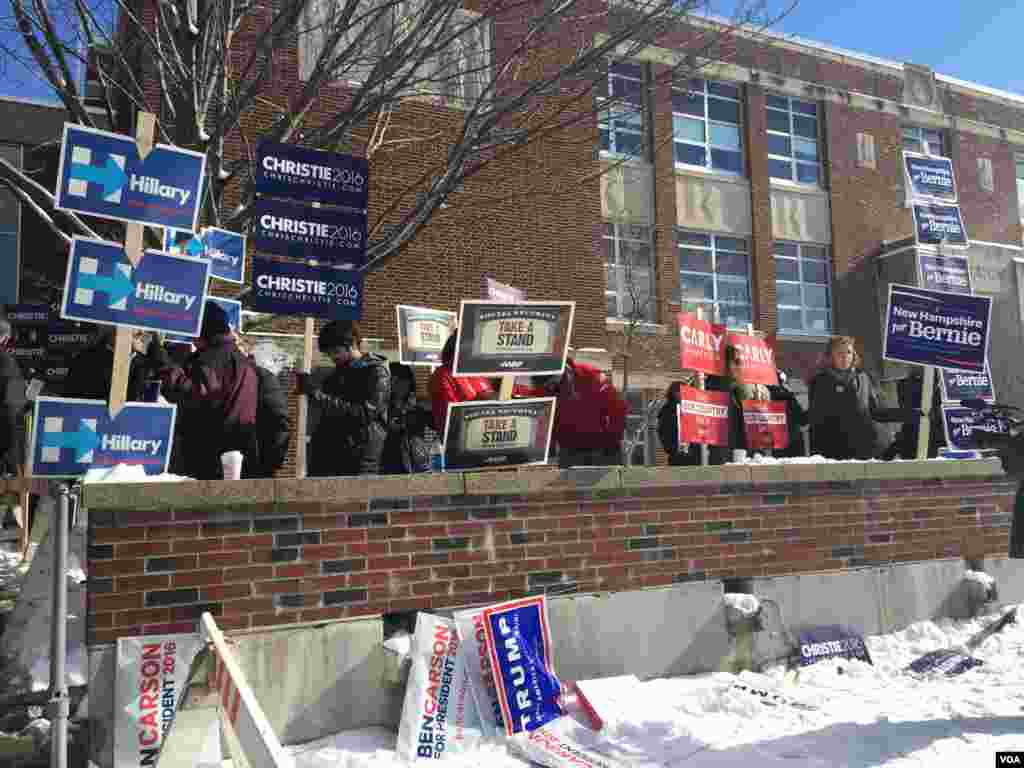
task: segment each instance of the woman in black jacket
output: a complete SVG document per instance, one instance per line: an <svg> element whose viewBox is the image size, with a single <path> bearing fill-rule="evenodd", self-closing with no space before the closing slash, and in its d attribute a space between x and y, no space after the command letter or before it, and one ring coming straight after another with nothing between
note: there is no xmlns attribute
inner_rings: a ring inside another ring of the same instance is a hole
<svg viewBox="0 0 1024 768"><path fill-rule="evenodd" d="M391 397L389 411L388 433L383 452L381 474L408 474L430 471L430 454L424 435L432 420L432 409L417 403L415 377L411 367L394 362L389 365L391 380Z"/></svg>
<svg viewBox="0 0 1024 768"><path fill-rule="evenodd" d="M681 401L680 388L685 383L681 382L673 382L668 388L665 395L665 402L659 412L658 421L658 433L663 448L668 455L669 465L674 466L695 466L700 464L700 452L699 445L691 444L687 450L681 451L679 441L679 432L677 412L678 406Z"/></svg>
<svg viewBox="0 0 1024 768"><path fill-rule="evenodd" d="M708 376L706 385L708 390L730 393L729 415L729 446L709 446L709 465L721 465L732 461L733 450L747 450L747 444L742 405L743 395L739 381L742 365L737 348L727 345L725 354L726 376Z"/></svg>

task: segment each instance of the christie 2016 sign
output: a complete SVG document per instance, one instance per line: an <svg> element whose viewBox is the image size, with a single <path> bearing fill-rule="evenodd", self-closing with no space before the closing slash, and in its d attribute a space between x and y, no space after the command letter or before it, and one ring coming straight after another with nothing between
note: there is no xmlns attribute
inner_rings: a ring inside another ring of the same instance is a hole
<svg viewBox="0 0 1024 768"><path fill-rule="evenodd" d="M971 373L985 372L992 299L987 297L932 291L891 283L886 318L884 360L937 367Z"/></svg>
<svg viewBox="0 0 1024 768"><path fill-rule="evenodd" d="M368 200L368 162L365 158L339 153L322 151L293 145L266 141L258 145L255 183L258 194L321 202L361 210L366 209Z"/></svg>
<svg viewBox="0 0 1024 768"><path fill-rule="evenodd" d="M113 418L105 401L40 397L36 399L31 448L33 475L51 477L75 477L83 475L91 468L113 467L118 464L142 466L147 474L161 474L165 472L170 454L176 411L176 406L151 403L129 403Z"/></svg>
<svg viewBox="0 0 1024 768"><path fill-rule="evenodd" d="M365 214L315 208L305 205L267 199L256 202L252 228L253 244L258 251L290 257L296 259L349 268L360 268L365 260L367 225Z"/></svg>
<svg viewBox="0 0 1024 768"><path fill-rule="evenodd" d="M439 365L441 361L441 351L455 327L456 316L454 312L404 305L396 305L398 329L400 363L407 365Z"/></svg>
<svg viewBox="0 0 1024 768"><path fill-rule="evenodd" d="M157 251L145 251L142 260L133 268L121 244L75 237L70 248L61 315L65 319L135 327L190 336L198 335L207 288L210 264L206 260L171 255Z"/></svg>
<svg viewBox="0 0 1024 768"><path fill-rule="evenodd" d="M909 184L911 197L916 199L925 198L944 203L956 203L957 197L955 178L951 159L904 152L904 167Z"/></svg>
<svg viewBox="0 0 1024 768"><path fill-rule="evenodd" d="M206 159L204 154L165 145L156 145L144 160L140 159L135 141L132 137L65 123L57 184L56 205L58 209L129 222L191 230L196 230L201 204Z"/></svg>
<svg viewBox="0 0 1024 768"><path fill-rule="evenodd" d="M254 311L273 314L355 320L361 315L363 286L358 273L348 270L335 269L272 261L256 257L253 261L253 290L251 294L251 306Z"/></svg>
<svg viewBox="0 0 1024 768"><path fill-rule="evenodd" d="M575 302L525 302L510 304L486 301L463 301L460 308L459 333L453 374L463 376L553 375L563 371L570 341Z"/></svg>
<svg viewBox="0 0 1024 768"><path fill-rule="evenodd" d="M509 466L547 463L548 454L555 409L555 398L532 398L501 402L488 401L480 402L452 403L448 410L444 438L446 470L465 470L493 466Z"/></svg>

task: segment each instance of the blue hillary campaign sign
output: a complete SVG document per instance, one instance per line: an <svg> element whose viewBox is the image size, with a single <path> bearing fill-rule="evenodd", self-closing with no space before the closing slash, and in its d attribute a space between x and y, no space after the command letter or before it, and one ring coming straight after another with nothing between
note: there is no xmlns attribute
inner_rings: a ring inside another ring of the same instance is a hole
<svg viewBox="0 0 1024 768"><path fill-rule="evenodd" d="M136 143L132 137L65 123L57 184L56 208L129 222L191 230L196 228L201 205L206 159L204 154L165 145L156 145L143 161L139 158Z"/></svg>
<svg viewBox="0 0 1024 768"><path fill-rule="evenodd" d="M115 418L111 418L108 404L104 401L57 398L41 396L36 400L31 447L33 475L52 477L75 477L83 475L91 468L110 467L118 464L141 465L147 474L161 474L165 472L170 454L176 411L176 406L151 403L128 403Z"/></svg>
<svg viewBox="0 0 1024 768"><path fill-rule="evenodd" d="M207 292L209 261L147 250L137 266L132 267L121 244L76 237L72 241L68 262L61 314L62 318L96 323L130 326L160 332L169 332L192 336L199 335L203 303Z"/></svg>
<svg viewBox="0 0 1024 768"><path fill-rule="evenodd" d="M211 275L219 279L238 284L244 283L244 274L246 243L246 236L241 234L213 227L205 227L199 234L170 228L164 229L164 251L173 254L178 254L207 259L211 262Z"/></svg>
<svg viewBox="0 0 1024 768"><path fill-rule="evenodd" d="M957 199L955 179L951 158L947 158L904 152L904 168L910 184L911 197L915 199L927 198L944 203L955 203Z"/></svg>
<svg viewBox="0 0 1024 768"><path fill-rule="evenodd" d="M966 256L955 254L936 254L918 250L919 283L922 288L968 294L972 293L969 264Z"/></svg>
<svg viewBox="0 0 1024 768"><path fill-rule="evenodd" d="M898 284L890 284L883 358L892 361L936 367L973 373L985 371L992 300L988 297L925 290Z"/></svg>
<svg viewBox="0 0 1024 768"><path fill-rule="evenodd" d="M263 199L256 202L252 226L254 245L258 251L286 256L301 260L351 268L361 267L365 260L367 226L365 214L318 208L275 200Z"/></svg>
<svg viewBox="0 0 1024 768"><path fill-rule="evenodd" d="M916 202L912 205L916 240L917 244L936 245L941 243L955 247L968 247L969 243L965 227L961 217L959 205L930 204Z"/></svg>
<svg viewBox="0 0 1024 768"><path fill-rule="evenodd" d="M253 289L251 293L251 306L254 311L282 315L292 315L330 319L358 320L361 315L363 286L360 274L354 271L279 262L256 257L253 261Z"/></svg>
<svg viewBox="0 0 1024 768"><path fill-rule="evenodd" d="M258 194L321 202L361 210L367 209L368 191L368 161L364 158L341 153L322 151L294 145L265 141L258 146L255 185Z"/></svg>

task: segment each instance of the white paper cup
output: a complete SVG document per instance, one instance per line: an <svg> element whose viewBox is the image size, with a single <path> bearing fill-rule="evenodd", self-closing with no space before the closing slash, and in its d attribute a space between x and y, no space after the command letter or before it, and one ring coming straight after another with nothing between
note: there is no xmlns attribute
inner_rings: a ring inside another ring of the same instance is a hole
<svg viewBox="0 0 1024 768"><path fill-rule="evenodd" d="M732 459L733 463L737 463L744 462L747 458L747 451L743 449L734 449L732 452Z"/></svg>
<svg viewBox="0 0 1024 768"><path fill-rule="evenodd" d="M221 454L221 458L223 470L223 475L225 480L241 480L243 460L243 454L239 451L230 451Z"/></svg>

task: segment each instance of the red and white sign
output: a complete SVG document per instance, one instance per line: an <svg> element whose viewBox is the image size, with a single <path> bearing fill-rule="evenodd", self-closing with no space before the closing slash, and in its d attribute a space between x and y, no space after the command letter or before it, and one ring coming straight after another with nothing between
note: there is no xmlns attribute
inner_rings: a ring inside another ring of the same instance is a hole
<svg viewBox="0 0 1024 768"><path fill-rule="evenodd" d="M715 324L699 319L694 315L680 312L678 319L680 342L681 368L713 375L724 375L725 348L727 333L725 325Z"/></svg>
<svg viewBox="0 0 1024 768"><path fill-rule="evenodd" d="M730 394L726 392L708 391L682 386L680 390L681 401L677 407L677 418L680 442L712 445L725 447L729 446L729 416Z"/></svg>
<svg viewBox="0 0 1024 768"><path fill-rule="evenodd" d="M748 450L786 449L789 445L789 436L786 417L786 403L778 401L742 401L744 424Z"/></svg>
<svg viewBox="0 0 1024 768"><path fill-rule="evenodd" d="M754 335L729 332L726 345L736 347L741 365L738 379L740 383L772 385L778 385L778 378L775 355L772 343L767 339L761 338Z"/></svg>

